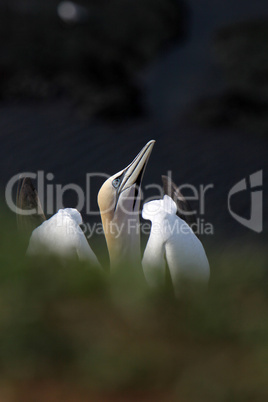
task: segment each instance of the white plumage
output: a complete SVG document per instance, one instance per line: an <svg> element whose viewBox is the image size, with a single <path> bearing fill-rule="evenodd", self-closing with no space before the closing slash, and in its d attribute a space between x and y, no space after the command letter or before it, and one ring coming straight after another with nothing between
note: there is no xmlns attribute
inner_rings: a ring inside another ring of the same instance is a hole
<svg viewBox="0 0 268 402"><path fill-rule="evenodd" d="M152 225L149 238L142 261L143 268L145 277L149 285L156 286L165 282L166 278L166 267L168 267L175 294L179 296L181 287L186 281L207 283L210 275L209 263L203 246L184 219L191 224L191 220L185 212L190 210L189 205L173 182L164 177L164 189L173 196L165 195L163 199L151 201L144 205L142 213L143 218L151 221ZM139 266L141 261L140 248L139 214L140 202L140 187L144 171L155 141L149 141L136 157L131 164L105 181L98 194L98 201L112 269L123 264L127 267L130 263ZM81 260L86 260L99 267L98 260L89 245L85 236L80 227L82 220L80 213L76 209L67 208L60 210L47 221L44 214L36 216L39 225L32 233L27 252L31 255L51 253L63 257L77 257ZM36 191L30 179L26 178L18 189L17 204L22 209L28 209L29 204L40 208L40 201ZM22 216L21 222L24 228L24 216ZM178 207L178 212L182 218L176 215ZM172 200L174 196L177 204ZM114 225L118 230L114 231Z"/></svg>
<svg viewBox="0 0 268 402"><path fill-rule="evenodd" d="M166 264L168 265L173 286L176 294L180 294L180 287L183 279L199 282L208 282L210 274L210 270L208 260L204 249L201 243L187 223L176 215L177 209L176 203L166 194L163 199L149 202L144 205L142 213L143 218L151 221L152 225L148 242L144 254L142 262L145 277L149 285L155 286L164 283Z"/></svg>
<svg viewBox="0 0 268 402"><path fill-rule="evenodd" d="M65 258L72 257L77 257L81 260L87 260L95 265L99 265L96 257L89 245L85 236L79 225L82 224L82 218L80 213L76 209L70 208L61 209L49 219L45 221L32 232L27 252L28 255L45 254L47 253L57 255Z"/></svg>

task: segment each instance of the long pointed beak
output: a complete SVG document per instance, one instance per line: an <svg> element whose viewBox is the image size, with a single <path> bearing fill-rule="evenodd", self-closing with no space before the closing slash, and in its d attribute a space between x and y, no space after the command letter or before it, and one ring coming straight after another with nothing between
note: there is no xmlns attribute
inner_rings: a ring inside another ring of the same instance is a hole
<svg viewBox="0 0 268 402"><path fill-rule="evenodd" d="M138 186L141 184L145 169L151 153L155 142L155 140L151 140L146 144L135 158L124 170L124 176L122 180L121 184L118 190L119 195L125 190L135 184Z"/></svg>

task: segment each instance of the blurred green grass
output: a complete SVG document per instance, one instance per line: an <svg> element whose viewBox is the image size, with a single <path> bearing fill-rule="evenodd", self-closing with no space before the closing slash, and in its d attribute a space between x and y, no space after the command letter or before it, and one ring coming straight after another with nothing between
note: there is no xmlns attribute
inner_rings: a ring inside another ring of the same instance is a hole
<svg viewBox="0 0 268 402"><path fill-rule="evenodd" d="M207 250L211 265L211 281L207 291L184 292L179 300L175 300L170 289L154 290L148 289L138 268L122 267L121 271L111 277L87 265L73 261L63 263L55 258L31 259L24 257L28 241L17 233L15 217L1 206L0 279L0 399L7 401L79 400L124 401L140 400L201 401L266 401L268 396L267 376L268 372L268 285L267 254L264 247L250 246L226 248L223 254L212 248Z"/></svg>

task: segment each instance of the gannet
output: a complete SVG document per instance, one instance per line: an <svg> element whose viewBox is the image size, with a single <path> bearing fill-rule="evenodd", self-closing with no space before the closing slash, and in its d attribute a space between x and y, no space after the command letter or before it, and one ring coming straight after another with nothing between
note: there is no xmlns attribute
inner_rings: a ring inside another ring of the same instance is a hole
<svg viewBox="0 0 268 402"><path fill-rule="evenodd" d="M207 283L210 275L209 264L203 246L190 227L195 221L193 214L189 214L190 206L174 184L166 177L162 177L166 194L162 200L155 200L145 204L142 213L142 217L152 222L151 231L142 261L141 260L139 215L141 196L141 191L140 187L144 172L155 141L151 140L143 148L130 165L112 176L104 182L98 193L98 202L110 259L111 269L124 264L142 265L145 277L149 285L154 286L165 281L166 265L168 267L176 296L180 294L180 288L184 279ZM81 259L88 259L94 264L98 264L97 259L90 247L79 225L83 222L81 216L77 210L69 208L61 210L47 221L44 215L37 193L29 179L25 179L18 192L17 203L22 209L38 208L39 213L31 220L39 225L33 232L30 239L28 250L29 254L40 253L41 249L64 256L76 255ZM27 221L29 217L18 217L18 221L23 224Z"/></svg>
<svg viewBox="0 0 268 402"><path fill-rule="evenodd" d="M33 231L31 235L27 252L28 255L47 254L47 253L65 258L76 257L80 260L90 261L94 265L100 265L94 253L90 247L86 238L80 226L82 223L82 218L78 210L71 208L64 208L66 209L61 209L49 219L45 221Z"/></svg>
<svg viewBox="0 0 268 402"><path fill-rule="evenodd" d="M208 260L204 249L201 243L185 220L177 216L177 204L166 194L162 200L155 200L144 204L142 212L142 217L152 223L150 235L143 255L142 264L145 277L149 285L153 286L157 286L165 283L166 265L168 267L175 295L179 296L181 291L181 287L185 281L207 283L210 275L210 269Z"/></svg>
<svg viewBox="0 0 268 402"><path fill-rule="evenodd" d="M133 161L124 169L115 174L105 181L98 193L98 202L104 231L110 258L110 262L111 270L124 263L135 264L141 265L140 236L140 227L139 220L141 193L140 187L144 172L155 141L151 139L142 149Z"/></svg>
<svg viewBox="0 0 268 402"><path fill-rule="evenodd" d="M37 227L43 223L46 219L45 214L44 214L38 194L31 180L28 176L19 181L17 190L16 205L19 211L27 211L31 210L36 212L29 214L16 213L18 229L25 233L30 233Z"/></svg>
<svg viewBox="0 0 268 402"><path fill-rule="evenodd" d="M31 255L41 255L50 254L59 256L65 258L76 258L89 261L92 265L99 266L99 263L94 253L90 247L84 234L80 227L82 220L81 214L75 209L71 208L60 209L57 213L47 220L44 213L36 190L33 185L31 179L26 177L19 184L17 194L17 207L23 210L27 210L31 209L35 210L35 214L29 215L17 214L17 220L19 228L25 232L32 231L29 242L28 248L26 254Z"/></svg>
<svg viewBox="0 0 268 402"><path fill-rule="evenodd" d="M126 168L115 174L105 181L98 193L98 201L112 268L124 262L141 265L140 242L140 233L139 220L141 191L140 187L144 172L155 141L151 140L145 145L137 156ZM31 235L27 252L29 254L51 253L66 257L76 255L81 259L89 259L93 264L97 264L97 258L90 247L80 227L82 220L80 213L75 209L69 208L60 210L47 221L45 217L36 191L30 179L26 177L18 188L17 199L17 206L22 209L34 209L40 212L30 216L18 215L18 223L20 227L26 227L35 228Z"/></svg>
<svg viewBox="0 0 268 402"><path fill-rule="evenodd" d="M176 204L177 208L176 214L186 222L190 226L194 233L198 236L197 231L197 225L196 212L192 208L189 202L183 195L179 189L169 176L162 175L162 180L163 184L164 194L170 196Z"/></svg>

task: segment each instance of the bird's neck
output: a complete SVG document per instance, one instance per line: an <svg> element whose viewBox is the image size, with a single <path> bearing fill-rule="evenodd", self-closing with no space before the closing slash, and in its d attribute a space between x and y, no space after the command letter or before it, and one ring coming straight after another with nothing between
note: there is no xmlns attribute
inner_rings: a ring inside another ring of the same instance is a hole
<svg viewBox="0 0 268 402"><path fill-rule="evenodd" d="M135 214L125 218L123 221L115 218L111 220L104 216L103 221L104 230L110 259L111 270L113 270L120 266L127 264L136 265L141 265L140 236L140 228L139 215Z"/></svg>

